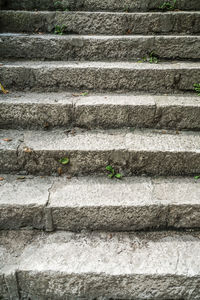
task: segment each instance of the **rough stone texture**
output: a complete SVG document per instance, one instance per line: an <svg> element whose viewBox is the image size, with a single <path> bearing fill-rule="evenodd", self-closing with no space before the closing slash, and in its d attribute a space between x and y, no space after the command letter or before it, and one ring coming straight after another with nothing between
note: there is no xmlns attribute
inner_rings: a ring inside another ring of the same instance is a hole
<svg viewBox="0 0 200 300"><path fill-rule="evenodd" d="M177 228L200 228L200 182L193 179L179 178L155 179L134 177L132 178L125 178L121 181L111 180L104 178L91 178L87 177L76 179L67 180L64 178L56 181L50 192L49 203L49 208L51 208L54 229L75 230L87 229L96 230L115 230L119 231L130 230L137 230L151 228L166 228L170 227Z"/></svg>
<svg viewBox="0 0 200 300"><path fill-rule="evenodd" d="M200 182L191 178L160 178L154 179L147 177L136 177L124 178L120 181L115 179L111 180L107 178L106 171L104 177L80 177L71 179L64 177L60 178L52 177L36 177L0 174L4 179L0 184L0 229L20 229L24 227L31 228L44 229L50 231L57 229L76 231L80 231L84 229L91 230L103 230L118 231L143 230L155 228L165 229L174 228L200 228Z"/></svg>
<svg viewBox="0 0 200 300"><path fill-rule="evenodd" d="M71 126L73 119L72 120L73 114L72 96L65 93L43 93L39 94L33 93L14 93L16 94L10 93L6 95L0 94L0 128L14 128L12 129L20 128L33 128L37 129L38 128L49 129L50 127L63 126L67 127Z"/></svg>
<svg viewBox="0 0 200 300"><path fill-rule="evenodd" d="M48 10L63 9L76 10L99 11L103 10L108 11L142 11L157 10L163 4L163 0L153 0L155 1L147 0L138 0L134 1L130 0L124 0L123 2L120 0L103 0L105 1L97 0L78 0L80 1L72 0L61 0L59 5L53 4L58 1L46 0L37 0L33 1L25 0L10 0L5 3L3 7L4 9L27 10L35 10L33 9L42 10ZM175 8L183 10L200 10L200 4L198 0L177 0L176 3Z"/></svg>
<svg viewBox="0 0 200 300"><path fill-rule="evenodd" d="M165 129L200 129L200 106L199 97L192 94L185 95L169 96L165 95L159 96L128 94L92 94L90 93L86 96L80 96L80 93L29 93L18 92L5 95L0 94L0 128L16 128L38 129L38 128L46 130L52 127L81 127L89 129L99 128L106 129L110 128L133 127L144 127Z"/></svg>
<svg viewBox="0 0 200 300"><path fill-rule="evenodd" d="M12 142L2 142L1 150L1 166L0 171L6 173L20 171L25 171L31 174L43 174L50 175L58 171L58 167L62 167L62 172L74 175L97 174L105 174L105 166L112 164L116 169L127 175L137 174L168 175L183 175L196 174L200 173L200 136L198 132L183 132L156 130L136 130L130 133L128 130L86 131L82 129L77 129L72 131L66 130L42 131L24 131L24 142L19 146L18 150L13 148L13 146L18 138L20 132L16 131L4 130L1 131L1 137L13 136ZM60 165L59 160L63 157L69 157L71 162L67 165ZM8 151L12 146L13 151ZM15 158L13 165L13 157Z"/></svg>
<svg viewBox="0 0 200 300"><path fill-rule="evenodd" d="M200 74L200 63L192 62L175 62L155 64L145 63L123 62L58 62L35 62L31 61L13 62L8 62L2 61L2 65L0 69L0 79L3 85L7 88L11 88L16 90L49 91L70 90L74 89L81 90L85 89L99 91L136 91L160 93L175 92L194 91L193 84L199 82Z"/></svg>
<svg viewBox="0 0 200 300"><path fill-rule="evenodd" d="M128 13L94 12L39 12L17 11L0 11L0 32L26 32L30 33L41 32L46 32L50 33L54 31L56 25L65 26L65 33L70 34L93 34L114 35L135 34L174 34L178 33L185 34L200 34L200 12L172 12L134 13L126 14Z"/></svg>
<svg viewBox="0 0 200 300"><path fill-rule="evenodd" d="M40 234L20 231L22 232L1 232L1 253L7 253L10 257L17 274L19 294L26 299L52 299L79 299L83 298L90 299L107 299L112 298L123 299L199 299L200 273L200 238L199 233L178 234L170 232L129 234L125 233L89 233L75 234L67 232L59 232L52 234ZM10 287L14 283L10 281Z"/></svg>
<svg viewBox="0 0 200 300"><path fill-rule="evenodd" d="M0 182L0 229L18 229L22 227L25 227L41 229L44 228L45 223L44 214L44 209L48 201L49 192L48 191L52 184L52 178L36 178L32 177L15 175L16 176L0 175L5 179Z"/></svg>
<svg viewBox="0 0 200 300"><path fill-rule="evenodd" d="M153 51L160 59L198 59L200 51L200 36L134 36L130 35L120 36L88 36L66 35L59 36L51 35L36 35L14 34L10 34L0 34L0 50L2 58L17 58L55 60L87 60L92 61L111 60L130 61L138 59L139 61Z"/></svg>
<svg viewBox="0 0 200 300"><path fill-rule="evenodd" d="M10 173L8 172L12 171L17 172L21 167L20 163L18 159L18 149L20 144L23 140L23 132L19 132L13 131L14 132L4 130L0 130L0 172ZM9 139L9 141L3 140L5 139Z"/></svg>

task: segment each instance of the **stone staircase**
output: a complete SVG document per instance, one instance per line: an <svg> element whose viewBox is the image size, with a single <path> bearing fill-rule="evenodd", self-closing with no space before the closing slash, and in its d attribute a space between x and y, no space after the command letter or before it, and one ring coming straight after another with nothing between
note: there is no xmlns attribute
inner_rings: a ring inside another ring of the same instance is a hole
<svg viewBox="0 0 200 300"><path fill-rule="evenodd" d="M167 3L162 0L102 0L64 0L60 1L44 0L0 0L0 83L8 90L8 94L0 94L0 289L0 300L76 300L147 299L151 300L172 299L200 299L200 178L200 98L194 91L194 84L200 82L200 0L177 0L172 11L163 12L159 7ZM108 178L106 168L109 164L124 177L120 180Z"/></svg>

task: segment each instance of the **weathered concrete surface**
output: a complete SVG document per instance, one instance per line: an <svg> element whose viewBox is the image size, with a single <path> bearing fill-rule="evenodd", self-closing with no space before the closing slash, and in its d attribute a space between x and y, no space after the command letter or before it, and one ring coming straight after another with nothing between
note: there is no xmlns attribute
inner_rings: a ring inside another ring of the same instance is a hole
<svg viewBox="0 0 200 300"><path fill-rule="evenodd" d="M23 232L1 232L1 251L5 251L13 257L21 251L21 255L13 260L13 265L16 269L18 284L19 296L31 299L54 299L58 300L65 299L81 298L92 299L107 299L111 298L124 299L199 299L200 273L200 238L199 233L178 234L170 232L129 234L125 233L89 233L75 234L68 232L59 232L52 234L37 234L21 231ZM14 283L10 282L10 287Z"/></svg>
<svg viewBox="0 0 200 300"><path fill-rule="evenodd" d="M10 93L6 95L0 94L0 128L30 128L28 129L36 128L34 129L41 128L46 129L50 127L57 126L70 127L73 121L73 97L71 94L63 93L17 93Z"/></svg>
<svg viewBox="0 0 200 300"><path fill-rule="evenodd" d="M53 178L36 178L28 176L10 175L0 175L5 179L0 182L0 229L18 229L24 227L43 229L45 224L44 211L48 201L49 194L49 190L53 182Z"/></svg>
<svg viewBox="0 0 200 300"><path fill-rule="evenodd" d="M200 106L199 97L192 94L172 96L159 96L126 94L122 95L116 94L90 94L83 96L77 93L19 93L10 93L6 95L0 94L0 128L9 128L48 129L52 127L81 127L90 129L99 128L106 129L110 128L133 127L139 127L178 129L200 129Z"/></svg>
<svg viewBox="0 0 200 300"><path fill-rule="evenodd" d="M126 62L64 62L60 61L54 62L50 61L46 62L23 61L13 62L2 61L0 72L0 79L2 83L6 88L21 91L25 90L40 91L55 91L83 90L85 89L99 91L137 91L159 93L175 93L187 91L194 91L193 84L199 82L200 74L200 62L176 62L153 64L148 63Z"/></svg>
<svg viewBox="0 0 200 300"><path fill-rule="evenodd" d="M61 229L74 231L83 229L121 231L138 230L151 228L199 228L200 226L200 182L196 181L192 178L178 178L156 179L137 177L125 178L121 181L105 179L100 177L94 178L85 177L87 178L76 178L69 180L65 178L56 180L50 192L48 209L50 207L53 220L53 229Z"/></svg>
<svg viewBox="0 0 200 300"><path fill-rule="evenodd" d="M124 178L120 181L107 179L106 171L104 177L83 177L68 179L65 177L60 178L52 177L36 177L13 175L1 175L4 179L0 184L0 229L19 229L24 227L42 229L49 231L60 229L64 230L79 231L84 229L91 230L125 231L136 230L143 230L155 228L165 229L174 228L200 228L200 181L189 178L159 178L155 179L148 177L136 177Z"/></svg>
<svg viewBox="0 0 200 300"><path fill-rule="evenodd" d="M62 167L62 172L74 175L97 174L105 174L105 167L110 164L126 175L140 174L163 175L183 175L196 174L200 173L200 137L199 132L183 132L156 130L137 130L130 132L127 130L87 131L83 129L67 130L44 131L23 131L24 138L17 150L13 146L18 138L20 131L1 130L1 138L13 136L12 142L6 142L2 141L0 150L2 154L0 160L2 173L25 171L31 174L43 174L50 175L58 171L58 168ZM60 165L59 160L64 157L70 158L70 163L66 165ZM7 151L12 147L13 151Z"/></svg>
<svg viewBox="0 0 200 300"><path fill-rule="evenodd" d="M49 12L7 11L0 11L0 32L26 32L30 33L41 32L53 33L56 25L65 26L65 33L70 34L91 34L96 35L100 34L107 35L142 34L183 34L196 34L200 33L200 12L173 12L133 13L95 12Z"/></svg>
<svg viewBox="0 0 200 300"><path fill-rule="evenodd" d="M152 51L161 59L199 59L200 47L200 36L134 36L130 35L120 36L88 36L66 35L59 36L57 35L37 35L15 34L6 33L8 34L0 34L0 52L2 58L15 58L55 60L72 60L107 61L114 60L125 61L140 60L144 57L149 55Z"/></svg>
<svg viewBox="0 0 200 300"><path fill-rule="evenodd" d="M71 10L102 11L100 10L111 11L142 11L157 10L163 4L163 0L156 0L152 1L142 0L135 0L137 1L127 0L123 1L117 0L107 0L103 1L97 0L78 0L80 1L72 0L63 0L59 1L59 4L56 4L57 1L47 0L38 0L34 1L22 0L10 0L2 5L4 9L27 10L35 10L33 9L42 10L52 10L59 9L63 10L67 9ZM200 4L198 0L177 0L175 7L176 9L187 10L200 10Z"/></svg>
<svg viewBox="0 0 200 300"><path fill-rule="evenodd" d="M14 132L8 131L4 131L0 130L0 172L4 172L9 173L10 171L14 171L14 172L20 169L20 163L18 159L18 149L20 144L23 140L23 132L19 132L13 131Z"/></svg>

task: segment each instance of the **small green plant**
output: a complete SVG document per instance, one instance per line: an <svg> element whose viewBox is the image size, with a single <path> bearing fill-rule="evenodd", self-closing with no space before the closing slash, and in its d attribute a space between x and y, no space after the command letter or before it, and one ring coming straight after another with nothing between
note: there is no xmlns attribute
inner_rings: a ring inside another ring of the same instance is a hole
<svg viewBox="0 0 200 300"><path fill-rule="evenodd" d="M54 8L57 10L63 10L63 5L61 1L55 1L54 4Z"/></svg>
<svg viewBox="0 0 200 300"><path fill-rule="evenodd" d="M62 158L58 161L63 165L65 165L69 163L69 158L65 157L63 158Z"/></svg>
<svg viewBox="0 0 200 300"><path fill-rule="evenodd" d="M156 63L156 65L159 61L158 59L158 55L153 52L152 50L148 55L144 57L140 60L137 62L141 62L139 63L143 62Z"/></svg>
<svg viewBox="0 0 200 300"><path fill-rule="evenodd" d="M115 169L111 166L109 164L107 167L106 165L106 170L109 172L108 177L111 178L116 177L114 178L121 179L122 178L122 174L118 173L116 173Z"/></svg>
<svg viewBox="0 0 200 300"><path fill-rule="evenodd" d="M54 33L56 34L63 35L64 31L65 33L66 26L64 25L56 25L55 28Z"/></svg>
<svg viewBox="0 0 200 300"><path fill-rule="evenodd" d="M170 11L175 10L176 1L178 0L170 0L172 1L167 1L163 3L163 4L159 6L159 9L163 11Z"/></svg>
<svg viewBox="0 0 200 300"><path fill-rule="evenodd" d="M198 175L193 178L196 180L200 179L200 175Z"/></svg>
<svg viewBox="0 0 200 300"><path fill-rule="evenodd" d="M200 83L195 83L194 85L194 89L197 93L199 97L200 95Z"/></svg>
<svg viewBox="0 0 200 300"><path fill-rule="evenodd" d="M88 94L88 92L83 92L79 95L82 96L87 96Z"/></svg>

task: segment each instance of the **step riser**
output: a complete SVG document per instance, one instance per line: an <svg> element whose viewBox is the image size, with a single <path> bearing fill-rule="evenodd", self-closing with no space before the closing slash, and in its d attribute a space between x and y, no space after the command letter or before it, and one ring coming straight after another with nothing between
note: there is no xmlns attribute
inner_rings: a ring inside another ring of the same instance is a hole
<svg viewBox="0 0 200 300"><path fill-rule="evenodd" d="M160 229L200 228L200 206L198 199L200 192L200 182L196 181L192 178L183 178L153 179L145 177L141 178L137 177L125 178L121 181L111 180L105 177L99 177L93 178L89 177L76 179L56 178L30 178L25 176L24 179L19 179L19 176L9 176L5 175L1 175L4 179L0 193L1 197L0 208L0 230L8 230L24 228L31 228L42 229L49 231L61 229L61 230L80 231L84 229L91 230L122 231Z"/></svg>
<svg viewBox="0 0 200 300"><path fill-rule="evenodd" d="M125 38L121 37L117 38L104 38L76 37L76 36L63 38L53 36L49 37L31 36L6 36L0 35L0 50L2 58L46 59L47 60L70 60L105 61L116 60L121 61L140 60L152 52L161 59L198 59L200 51L200 37L181 36L171 37L135 37Z"/></svg>
<svg viewBox="0 0 200 300"><path fill-rule="evenodd" d="M154 175L196 175L200 173L200 153L190 152L185 152L173 153L168 151L164 152L150 152L118 150L102 151L98 151L64 150L55 150L49 151L35 150L30 153L24 153L24 150L13 151L6 150L1 152L0 171L4 173L25 171L29 174L49 175L57 173L61 166L59 162L60 158L68 156L70 159L70 165L66 167L62 167L62 173L66 174L77 175L105 174L105 167L110 164L121 170L126 175L141 175L145 174Z"/></svg>
<svg viewBox="0 0 200 300"><path fill-rule="evenodd" d="M48 235L44 233L38 233L25 231L15 232L1 232L1 263L3 267L0 278L3 294L8 295L14 299L23 299L40 300L53 299L57 300L66 299L179 299L199 299L200 276L199 272L200 264L199 258L200 242L199 233L175 233L169 232L157 233L112 233L108 232L75 234L68 232L59 232ZM15 287L19 292L20 297L13 297Z"/></svg>
<svg viewBox="0 0 200 300"><path fill-rule="evenodd" d="M117 67L117 68L104 65L103 68L90 65L80 66L76 65L73 67L72 63L69 67L51 65L43 67L38 67L25 65L21 67L12 65L8 66L4 65L0 68L0 78L3 85L8 89L18 90L22 91L24 90L57 92L58 91L81 90L106 91L128 91L132 92L135 91L159 93L174 93L190 91L194 91L194 83L199 83L200 73L200 69L191 67L186 68L182 67L173 69L173 64L170 68L164 69L160 66L156 65L151 68L144 66L139 63L135 68Z"/></svg>
<svg viewBox="0 0 200 300"><path fill-rule="evenodd" d="M119 14L111 13L97 13L87 12L83 13L79 12L67 12L63 13L59 12L56 13L52 12L27 12L3 11L0 13L1 25L1 32L28 32L26 33L42 32L53 33L56 25L64 25L66 29L66 33L83 34L92 34L96 35L100 34L107 35L123 35L128 33L133 34L174 34L178 33L187 34L196 34L200 33L200 13L196 12L188 13L180 13L178 12L162 14L164 13L137 13L129 14L123 13Z"/></svg>
<svg viewBox="0 0 200 300"><path fill-rule="evenodd" d="M187 129L200 130L200 105L189 106L189 97L183 100L187 100L188 106L183 103L176 103L176 98L171 105L167 103L166 97L166 105L157 103L152 99L148 98L144 100L142 104L136 104L141 98L137 97L132 99L133 103L128 105L123 104L123 98L115 104L109 104L109 96L107 96L108 103L97 96L96 102L90 105L88 100L90 97L78 100L75 105L75 100L68 104L23 103L9 103L11 99L0 100L0 128L15 129L19 128L24 129L45 129L55 127L78 127L90 129L100 128L104 129L125 127L144 128L171 129ZM116 103L119 98L116 95ZM63 97L63 102L67 98ZM124 100L128 99L125 96Z"/></svg>
<svg viewBox="0 0 200 300"><path fill-rule="evenodd" d="M86 0L78 1L74 0L69 1L63 0L59 1L60 6L53 3L59 2L58 1L46 0L41 1L37 0L38 1L14 0L10 0L5 3L5 0L1 0L2 2L2 8L6 9L25 10L35 10L33 9L42 10L50 10L61 9L78 10L99 11L103 10L108 11L143 11L156 10L166 1L160 0L155 0L149 2L145 0L140 0L134 1L130 0L122 1L109 0L105 1L95 0ZM192 1L184 0L177 0L176 3L175 8L183 10L200 10L200 4L198 0L190 0Z"/></svg>

